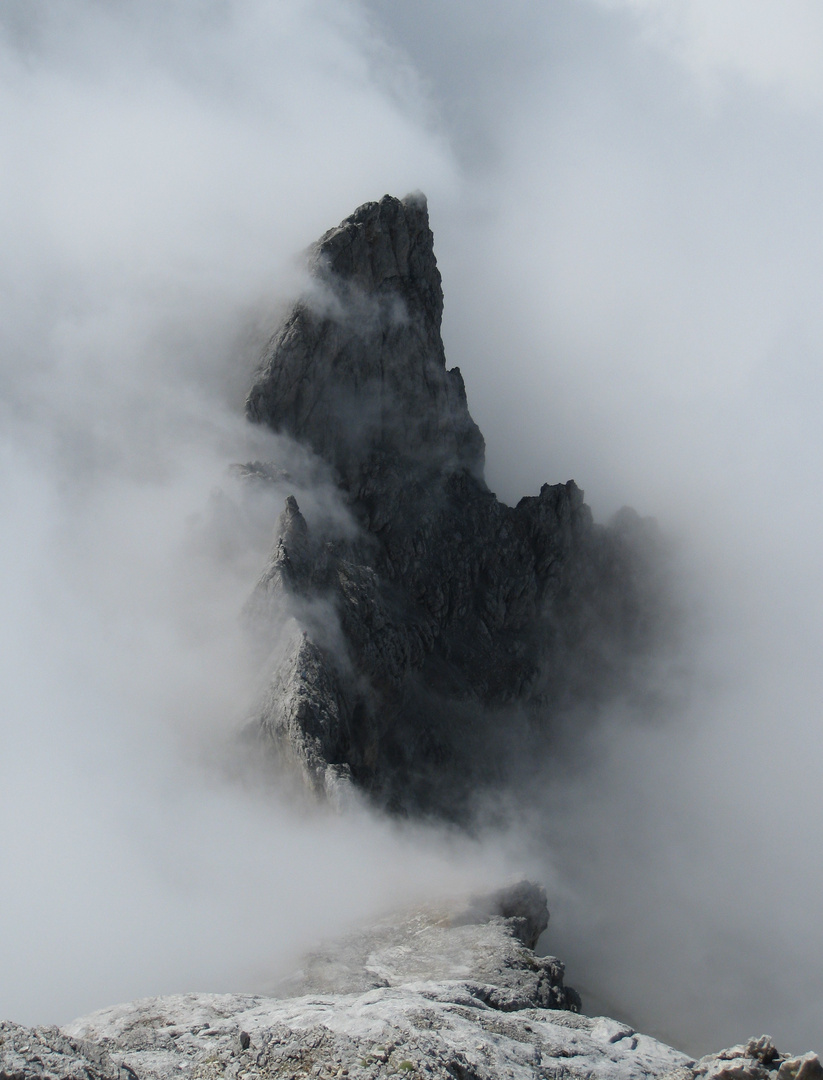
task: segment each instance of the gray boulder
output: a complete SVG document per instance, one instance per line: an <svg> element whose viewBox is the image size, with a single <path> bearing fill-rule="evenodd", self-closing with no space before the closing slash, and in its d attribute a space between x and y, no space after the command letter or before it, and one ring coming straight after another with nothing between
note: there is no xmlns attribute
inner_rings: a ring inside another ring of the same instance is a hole
<svg viewBox="0 0 823 1080"><path fill-rule="evenodd" d="M798 1057L780 1053L769 1036L765 1035L751 1039L747 1043L734 1046L679 1067L666 1074L665 1080L823 1080L823 1067L817 1055L811 1052Z"/></svg>

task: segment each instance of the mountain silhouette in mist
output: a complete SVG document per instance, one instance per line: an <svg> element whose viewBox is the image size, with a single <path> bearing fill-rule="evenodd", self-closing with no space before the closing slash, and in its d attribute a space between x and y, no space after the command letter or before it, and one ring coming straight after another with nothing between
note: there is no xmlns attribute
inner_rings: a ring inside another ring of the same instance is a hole
<svg viewBox="0 0 823 1080"><path fill-rule="evenodd" d="M549 486L509 508L483 482L483 440L469 413L461 375L446 368L440 329L442 295L424 199L388 197L360 208L310 251L311 286L272 338L247 400L248 416L301 444L317 484L330 484L345 513L309 528L293 494L287 497L269 562L246 608L246 621L267 669L267 685L246 734L312 791L336 798L358 789L389 810L467 821L478 796L527 776L605 707L650 695L647 665L670 622L655 526L624 510L609 527L596 525L574 482ZM148 998L98 1011L58 1029L0 1022L0 1080L219 1080L427 1077L436 1080L546 1080L823 1080L823 1065L814 1053L792 1058L763 1036L697 1060L608 1017L587 1017L559 959L534 951L550 919L543 886L522 880L487 893L408 908L321 945L265 994L200 992ZM255 462L238 469L249 485L280 490L289 475L278 462Z"/></svg>
<svg viewBox="0 0 823 1080"><path fill-rule="evenodd" d="M608 528L596 524L575 482L548 485L511 508L497 499L484 482L484 440L469 411L460 370L447 368L441 333L443 296L424 196L367 203L320 239L309 251L310 287L288 314L267 346L246 402L247 418L292 438L324 461L358 526L357 535L312 534L293 496L286 501L272 555L247 609L260 634L287 609L298 619L279 644L251 731L315 791L339 795L351 783L388 809L463 818L481 792L507 783L546 758L560 735L589 720L605 702L646 692L636 674L661 633L663 616L655 525L624 509ZM278 475L277 464L253 464L245 474L257 483Z"/></svg>

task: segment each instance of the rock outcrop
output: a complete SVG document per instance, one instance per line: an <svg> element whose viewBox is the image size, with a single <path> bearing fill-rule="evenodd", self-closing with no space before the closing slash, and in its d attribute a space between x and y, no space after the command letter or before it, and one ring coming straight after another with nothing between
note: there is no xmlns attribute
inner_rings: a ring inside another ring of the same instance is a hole
<svg viewBox="0 0 823 1080"><path fill-rule="evenodd" d="M815 1053L794 1056L780 1053L769 1036L762 1036L739 1045L703 1057L673 1070L665 1075L665 1080L823 1080L823 1065Z"/></svg>
<svg viewBox="0 0 823 1080"><path fill-rule="evenodd" d="M300 442L325 461L359 531L354 538L309 530L294 497L287 500L270 562L248 607L259 639L278 605L298 618L271 664L270 684L250 727L317 792L337 791L349 781L390 809L464 818L478 792L505 781L551 753L551 739L611 698L638 693L637 669L662 629L653 525L627 510L608 528L596 525L575 482L548 485L511 508L497 499L483 481L484 441L470 415L460 371L447 369L440 332L443 298L424 199L387 197L364 206L322 238L309 254L312 287L272 338L247 399L248 417ZM249 473L257 481L278 468L254 463Z"/></svg>
<svg viewBox="0 0 823 1080"><path fill-rule="evenodd" d="M0 1080L29 1080L35 1078L48 1078L52 1080L137 1080L134 1071L127 1066L116 1063L99 1043L70 1037L55 1027L29 1028L4 1020L0 1025Z"/></svg>
<svg viewBox="0 0 823 1080"><path fill-rule="evenodd" d="M389 1076L443 1080L541 1080L558 1077L573 1080L822 1080L823 1070L815 1054L792 1058L779 1053L767 1036L696 1061L622 1023L607 1018L581 1016L577 994L563 986L563 964L551 957L538 957L525 943L548 918L543 890L526 882L467 903L422 909L385 921L308 956L301 970L278 986L277 995L189 994L146 999L105 1009L58 1029L0 1024L0 1080L231 1080L293 1080L297 1078L376 1080Z"/></svg>
<svg viewBox="0 0 823 1080"><path fill-rule="evenodd" d="M610 1020L579 1017L579 996L563 986L563 965L553 957L537 957L527 943L549 921L544 890L523 881L489 896L416 910L384 920L306 957L300 970L274 988L270 996L195 994L144 1000L104 1010L70 1024L63 1031L3 1025L0 1046L0 1079L35 1080L46 1077L97 1080L168 1080L172 1077L257 1077L344 1076L370 1078L399 1075L485 1080L502 1075L528 1078L562 1072L571 1078L610 1073L641 1078L693 1064L685 1056Z"/></svg>
<svg viewBox="0 0 823 1080"><path fill-rule="evenodd" d="M390 917L306 957L302 969L279 987L292 995L328 992L358 992L424 980L438 982L460 981L479 1000L504 1013L536 1008L579 1012L582 1004L576 991L564 986L564 965L554 956L535 956L534 948L549 919L545 889L531 882L524 881L487 895L472 898L464 905L428 906L404 918Z"/></svg>

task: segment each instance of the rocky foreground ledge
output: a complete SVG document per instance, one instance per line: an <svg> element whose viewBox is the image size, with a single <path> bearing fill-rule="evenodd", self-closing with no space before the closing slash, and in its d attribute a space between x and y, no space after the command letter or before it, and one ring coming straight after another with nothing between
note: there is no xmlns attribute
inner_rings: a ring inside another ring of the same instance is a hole
<svg viewBox="0 0 823 1080"><path fill-rule="evenodd" d="M146 999L96 1012L61 1029L0 1024L0 1080L169 1080L173 1077L239 1080L298 1078L369 1080L390 1076L439 1080L532 1080L536 1078L710 1080L823 1080L823 1066L814 1054L793 1058L780 1054L766 1036L697 1061L610 1018L582 1016L578 994L563 985L564 966L554 957L537 957L532 949L548 921L544 891L537 886L525 882L463 905L418 910L404 918L388 920L306 957L303 968L265 995L191 994Z"/></svg>

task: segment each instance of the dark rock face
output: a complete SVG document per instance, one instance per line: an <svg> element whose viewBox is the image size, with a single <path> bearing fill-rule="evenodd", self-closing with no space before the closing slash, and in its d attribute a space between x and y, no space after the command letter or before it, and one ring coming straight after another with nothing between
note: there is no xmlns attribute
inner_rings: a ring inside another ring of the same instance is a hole
<svg viewBox="0 0 823 1080"><path fill-rule="evenodd" d="M274 669L253 728L301 770L310 787L327 792L350 780L388 807L460 818L467 812L472 792L506 780L548 752L553 733L610 697L631 692L633 661L647 652L655 631L657 601L650 559L654 529L628 510L612 528L596 526L575 482L547 486L510 508L499 501L482 480L484 442L468 411L463 382L457 369L447 370L440 332L442 294L425 203L419 195L401 201L388 196L362 207L322 238L309 255L315 293L297 304L269 345L247 401L247 416L307 445L330 465L361 532L357 540L311 534L293 497L281 517L273 555L248 606L260 626L284 602L307 608L324 600L326 618L304 617Z"/></svg>
<svg viewBox="0 0 823 1080"><path fill-rule="evenodd" d="M472 898L465 912L453 920L454 925L461 923L484 923L495 916L508 921L510 932L528 949L534 950L541 935L548 927L549 913L545 888L528 880L523 880L492 893Z"/></svg>
<svg viewBox="0 0 823 1080"><path fill-rule="evenodd" d="M402 202L387 196L378 203L367 203L335 229L325 234L310 253L311 267L318 288L316 294L296 306L270 344L268 354L247 399L248 417L290 434L337 467L343 480L361 496L386 470L408 476L416 468L452 471L463 466L479 476L483 467L484 441L468 412L464 385L458 369L447 371L440 333L443 297L424 198L411 196Z"/></svg>

